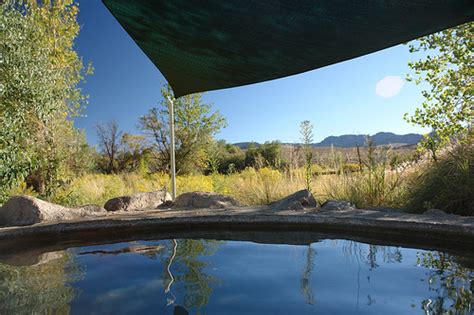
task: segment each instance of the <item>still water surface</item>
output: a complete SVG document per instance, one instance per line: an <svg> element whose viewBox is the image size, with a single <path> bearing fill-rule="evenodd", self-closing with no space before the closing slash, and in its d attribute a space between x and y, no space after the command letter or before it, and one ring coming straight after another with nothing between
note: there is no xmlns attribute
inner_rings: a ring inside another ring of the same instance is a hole
<svg viewBox="0 0 474 315"><path fill-rule="evenodd" d="M443 253L394 247L377 246L342 240L327 240L307 245L272 245L247 242L178 239L173 240L145 241L73 248L66 251L43 254L33 266L15 266L13 262L0 263L0 314L36 313L115 314L349 314L472 314L474 277L472 260Z"/></svg>

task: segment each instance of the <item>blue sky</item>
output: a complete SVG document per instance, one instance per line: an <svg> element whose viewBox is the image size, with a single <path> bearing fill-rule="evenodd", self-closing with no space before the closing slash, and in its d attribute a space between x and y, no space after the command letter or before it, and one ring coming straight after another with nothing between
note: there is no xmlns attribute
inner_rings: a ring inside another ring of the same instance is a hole
<svg viewBox="0 0 474 315"><path fill-rule="evenodd" d="M407 46L400 45L379 52L298 75L263 83L204 93L204 99L227 118L228 126L217 137L231 142L280 140L284 142L299 142L299 122L310 119L314 126L314 139L317 143L327 136L352 133L363 134L373 134L380 131L390 131L400 134L414 132L422 133L428 130L412 126L403 120L403 113L411 113L422 103L421 88L403 80L408 71L407 62L416 58L409 53ZM125 132L137 133L136 124L138 117L144 114L161 99L160 89L166 82L163 76L127 34L99 0L78 0L80 8L79 19L81 31L76 43L79 54L86 63L91 62L95 69L94 74L86 78L83 88L84 93L90 96L85 117L76 119L76 126L86 130L87 140L94 145L95 141L95 124L115 119Z"/></svg>

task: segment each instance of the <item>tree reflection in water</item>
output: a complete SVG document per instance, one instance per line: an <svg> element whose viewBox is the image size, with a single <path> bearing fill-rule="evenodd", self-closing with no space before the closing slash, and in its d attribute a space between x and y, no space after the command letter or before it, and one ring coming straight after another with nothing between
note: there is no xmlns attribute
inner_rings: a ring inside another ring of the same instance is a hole
<svg viewBox="0 0 474 315"><path fill-rule="evenodd" d="M459 258L445 253L421 251L417 253L417 265L421 267L427 268L427 277L426 281L430 291L435 295L421 301L421 307L425 312L425 314L471 314L474 301L473 290L474 292L474 273L471 269L462 265L465 264L473 265L474 261ZM353 242L347 242L342 248L345 256L365 264L369 267L369 271L378 268L381 259L383 263L402 263L402 254L400 248L383 246L369 245ZM369 293L368 298L369 299L368 306L374 302ZM370 275L367 280L370 281Z"/></svg>
<svg viewBox="0 0 474 315"><path fill-rule="evenodd" d="M356 260L357 262L365 264L369 266L369 270L371 270L379 267L380 261L386 264L395 263L401 263L403 257L400 248L394 247L382 246L359 243L351 241L344 241L342 248L343 252L346 257L352 260ZM337 240L333 243L337 246Z"/></svg>
<svg viewBox="0 0 474 315"><path fill-rule="evenodd" d="M79 265L74 262L73 255L65 251L53 252L40 255L39 260L36 264L28 266L14 266L0 263L0 314L66 314L70 312L70 308L69 304L78 292L70 284L82 278L84 272Z"/></svg>
<svg viewBox="0 0 474 315"><path fill-rule="evenodd" d="M313 271L314 265L314 256L316 255L316 251L312 248L310 243L307 249L306 256L306 260L300 281L300 285L301 291L305 299L305 302L311 305L313 305L315 302L311 281L311 276Z"/></svg>
<svg viewBox="0 0 474 315"><path fill-rule="evenodd" d="M417 264L428 269L427 276L427 281L430 291L435 292L435 297L430 297L420 302L422 309L428 314L467 314L471 311L473 300L473 272L468 268L462 266L455 257L441 253L419 251ZM169 280L165 289L171 294L171 286L173 282L177 285L182 285L184 292L183 300L184 308L189 309L195 307L198 313L209 301L212 290L212 286L220 281L217 277L206 274L205 269L208 264L203 256L213 256L223 242L203 240L171 240L168 260L165 265L169 267L170 273L166 272ZM402 263L403 256L400 248L394 247L370 245L345 241L341 247L346 257L368 267L369 272L378 268L383 264L397 264ZM300 280L300 288L306 303L313 305L315 301L311 280L315 263L316 251L310 244L306 251L306 257ZM367 305L375 304L375 299L368 293L367 298ZM171 305L175 302L173 297ZM370 283L370 275L367 279ZM333 244L338 247L337 243Z"/></svg>
<svg viewBox="0 0 474 315"><path fill-rule="evenodd" d="M430 290L435 295L422 301L422 308L426 314L470 314L474 301L473 293L474 289L474 273L470 269L463 266L456 257L444 253L436 252L423 252L417 254L417 261L418 265L428 268L427 275L427 282Z"/></svg>
<svg viewBox="0 0 474 315"><path fill-rule="evenodd" d="M171 294L167 304L174 304L176 298L173 292L172 287L173 283L182 286L184 290L183 299L184 308L188 309L196 307L198 315L203 306L207 305L212 291L212 285L220 283L217 277L208 274L203 270L208 264L203 256L211 256L215 254L219 246L225 242L210 240L203 240L181 239L179 240L170 240L170 253L169 257L165 263L165 275L169 280L165 288L165 292Z"/></svg>
<svg viewBox="0 0 474 315"><path fill-rule="evenodd" d="M97 285L93 275L88 279L83 268L89 264L100 264L94 256L110 259L122 259L121 255L128 255L129 261L137 261L137 257L162 261L163 276L156 275L156 269L150 269L150 276L159 277L159 287L167 294L169 309L175 314L200 314L209 302L215 286L222 281L209 270L209 262L218 263L227 263L222 259L233 259L226 255L213 257L224 241L179 239L150 242L132 242L126 247L119 245L104 246L94 250L86 249L72 250L42 254L33 259L19 254L17 263L28 264L30 266L16 266L0 263L0 314L35 313L69 313L71 301L76 297L91 302L91 298L87 294L87 280L91 280L93 286ZM306 303L313 305L319 292L320 296L327 295L325 283L314 283L315 277L321 277L321 270L315 269L315 265L336 273L325 275L327 277L342 277L337 274L342 265L339 261L333 266L324 266L328 258L340 259L342 249L344 256L357 268L357 292L373 289L373 292L364 292L367 297L366 304L374 308L378 308L377 299L386 297L376 290L383 288L387 279L393 279L395 270L403 270L407 267L424 281L420 283L417 279L404 279L418 283L414 291L419 301L411 306L428 314L471 314L473 302L474 278L474 261L440 252L418 251L392 247L371 245L347 241L328 241L309 245L304 248L303 268L289 271L293 276L296 271L295 291L299 289ZM136 295L126 297L131 291L125 288L122 303L142 297L145 304L148 298L156 298L156 286L149 290L149 296L143 296L144 292L137 292L139 285L132 287ZM252 250L260 250L247 243L250 256L245 256L246 248L240 247L239 258L254 268L267 268L267 266L253 265ZM85 281L81 286L85 291L82 295L72 286L83 277ZM268 268L275 267L290 261L284 259L272 262ZM328 242L334 245L334 249L322 256ZM267 282L280 275L267 273ZM402 268L386 268L388 264L400 264ZM120 283L116 283L111 292L117 292L120 288ZM83 263L80 259L74 260L75 255L86 258ZM259 294L264 297L267 292L252 292ZM218 275L226 280L226 273ZM359 294L355 308L359 307ZM349 269L343 276L351 275ZM144 274L143 279L148 280L148 274ZM250 299L247 303L259 303ZM367 279L367 285L360 284ZM399 287L407 282L401 281ZM220 296L216 291L216 299ZM279 255L284 252L276 251Z"/></svg>

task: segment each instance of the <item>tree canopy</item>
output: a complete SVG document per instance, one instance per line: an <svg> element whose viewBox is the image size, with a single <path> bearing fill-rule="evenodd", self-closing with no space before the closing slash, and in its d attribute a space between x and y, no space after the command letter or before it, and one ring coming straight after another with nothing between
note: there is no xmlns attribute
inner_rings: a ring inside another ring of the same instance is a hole
<svg viewBox="0 0 474 315"><path fill-rule="evenodd" d="M159 103L157 107L150 109L148 113L139 119L139 127L147 136L150 139L158 153L157 159L159 166L162 170L168 170L170 162L169 125L169 112L168 101L169 97L174 103L175 115L176 157L176 168L179 173L188 173L197 167L198 169L205 167L206 157L206 149L211 143L214 135L226 126L226 119L217 112L212 112L210 104L203 101L201 93L189 95L175 99L171 87L167 84L161 91L163 98Z"/></svg>
<svg viewBox="0 0 474 315"><path fill-rule="evenodd" d="M72 0L55 1L45 0L40 2L35 0L8 0L1 3L0 26L0 51L2 51L0 74L0 150L0 202L4 199L7 191L28 177L37 190L41 193L47 194L72 172L70 165L78 162L73 153L87 148L83 134L72 127L73 123L70 119L80 114L86 100L78 85L92 69L85 66L73 47L80 28L77 22L78 5Z"/></svg>
<svg viewBox="0 0 474 315"><path fill-rule="evenodd" d="M427 83L429 88L422 91L424 99L421 108L417 108L412 116L406 114L405 118L408 122L432 129L432 134L426 135L421 145L430 150L435 160L437 150L453 138L465 134L472 126L474 99L474 23L470 22L463 25L423 37L409 44L409 48L412 53L424 52L422 59L409 63L409 67L414 70L415 78L409 75L407 79L418 84Z"/></svg>

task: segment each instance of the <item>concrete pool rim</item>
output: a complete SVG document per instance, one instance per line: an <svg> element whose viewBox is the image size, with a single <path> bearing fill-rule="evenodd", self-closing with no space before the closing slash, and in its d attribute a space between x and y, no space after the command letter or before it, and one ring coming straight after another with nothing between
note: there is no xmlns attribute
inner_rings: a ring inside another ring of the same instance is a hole
<svg viewBox="0 0 474 315"><path fill-rule="evenodd" d="M474 253L474 221L472 217L424 215L366 210L329 211L323 212L314 210L273 212L265 208L240 208L230 209L151 210L53 223L42 223L26 226L0 228L0 260L4 257L26 253L62 250L72 247L114 243L126 241L160 239L185 238L212 239L244 241L275 244L307 244L324 239L345 239L373 244L435 250L457 253Z"/></svg>

